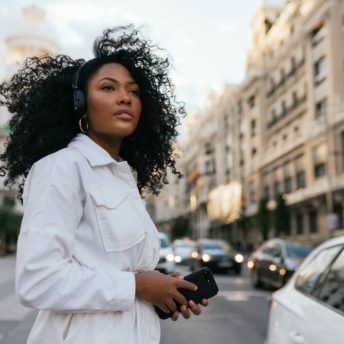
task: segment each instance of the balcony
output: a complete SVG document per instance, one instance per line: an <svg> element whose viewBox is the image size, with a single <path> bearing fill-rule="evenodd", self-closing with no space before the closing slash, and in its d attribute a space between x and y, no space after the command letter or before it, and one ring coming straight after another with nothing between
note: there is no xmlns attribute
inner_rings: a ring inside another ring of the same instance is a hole
<svg viewBox="0 0 344 344"><path fill-rule="evenodd" d="M266 97L268 98L274 95L276 91L280 88L291 78L295 75L296 75L297 71L304 65L305 61L304 57L303 59L299 61L299 63L293 65L290 71L286 75L281 78L278 84L272 86L272 88L267 92Z"/></svg>
<svg viewBox="0 0 344 344"><path fill-rule="evenodd" d="M306 102L307 98L305 94L303 97L295 99L295 100L291 106L283 108L283 109L279 116L274 117L267 125L267 129L269 129L271 128L277 123L288 115L296 109L301 105Z"/></svg>
<svg viewBox="0 0 344 344"><path fill-rule="evenodd" d="M261 161L260 166L262 167L276 159L282 155L285 154L290 151L302 144L306 141L306 137L299 137L288 144L283 146L281 149L275 149L273 152L271 149L266 151L266 152L261 155Z"/></svg>

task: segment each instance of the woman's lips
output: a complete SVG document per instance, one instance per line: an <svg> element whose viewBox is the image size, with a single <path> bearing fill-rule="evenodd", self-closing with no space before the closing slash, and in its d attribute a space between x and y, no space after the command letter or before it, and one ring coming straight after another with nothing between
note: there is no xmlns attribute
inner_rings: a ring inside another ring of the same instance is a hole
<svg viewBox="0 0 344 344"><path fill-rule="evenodd" d="M132 120L134 118L132 112L128 109L121 109L117 111L114 115L119 118L127 120Z"/></svg>

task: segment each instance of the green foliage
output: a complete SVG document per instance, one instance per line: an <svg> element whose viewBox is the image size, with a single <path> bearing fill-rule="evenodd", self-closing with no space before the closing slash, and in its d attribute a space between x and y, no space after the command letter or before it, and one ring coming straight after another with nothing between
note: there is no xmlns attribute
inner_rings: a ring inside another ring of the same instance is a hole
<svg viewBox="0 0 344 344"><path fill-rule="evenodd" d="M268 238L268 234L270 227L271 222L269 209L267 208L268 200L267 198L261 198L259 202L258 211L256 217L256 219L258 226L262 233L263 239L265 242Z"/></svg>
<svg viewBox="0 0 344 344"><path fill-rule="evenodd" d="M6 253L9 249L9 245L16 243L19 233L22 219L22 215L15 212L11 203L3 202L7 205L1 205L0 208L0 252Z"/></svg>
<svg viewBox="0 0 344 344"><path fill-rule="evenodd" d="M280 233L289 234L290 230L290 225L291 219L289 207L287 206L286 201L282 194L276 197L276 207L274 211L274 225L277 236Z"/></svg>
<svg viewBox="0 0 344 344"><path fill-rule="evenodd" d="M181 216L176 219L175 220L172 226L172 237L171 239L173 240L177 238L182 238L188 236L189 232L189 221L187 217L186 217Z"/></svg>

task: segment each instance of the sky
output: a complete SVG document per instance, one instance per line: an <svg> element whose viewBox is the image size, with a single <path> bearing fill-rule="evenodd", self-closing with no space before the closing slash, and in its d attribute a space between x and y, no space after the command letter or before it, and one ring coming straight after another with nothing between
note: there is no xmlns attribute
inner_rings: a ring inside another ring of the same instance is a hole
<svg viewBox="0 0 344 344"><path fill-rule="evenodd" d="M142 30L144 35L158 45L166 50L173 59L172 79L176 86L177 100L184 101L188 112L196 108L203 108L207 93L211 90L219 90L224 83L241 83L245 76L245 64L246 52L250 46L251 39L250 22L259 0L133 0L129 1L109 0L0 0L0 41L4 40L7 36L15 33L20 25L21 9L28 6L35 5L45 11L47 25L46 29L48 34L55 38L60 48L60 53L69 55L73 58L92 59L92 42L107 28L130 23L137 25L144 25ZM0 77L4 71L4 43L0 47Z"/></svg>

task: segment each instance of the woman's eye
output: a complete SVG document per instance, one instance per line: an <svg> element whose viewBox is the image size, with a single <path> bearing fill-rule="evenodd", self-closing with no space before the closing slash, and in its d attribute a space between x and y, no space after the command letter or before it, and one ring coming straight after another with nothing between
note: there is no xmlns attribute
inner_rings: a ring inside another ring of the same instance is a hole
<svg viewBox="0 0 344 344"><path fill-rule="evenodd" d="M114 88L112 86L108 85L101 88L104 90L114 90Z"/></svg>
<svg viewBox="0 0 344 344"><path fill-rule="evenodd" d="M139 90L135 89L134 89L130 91L131 93L137 96L141 95L140 94Z"/></svg>

